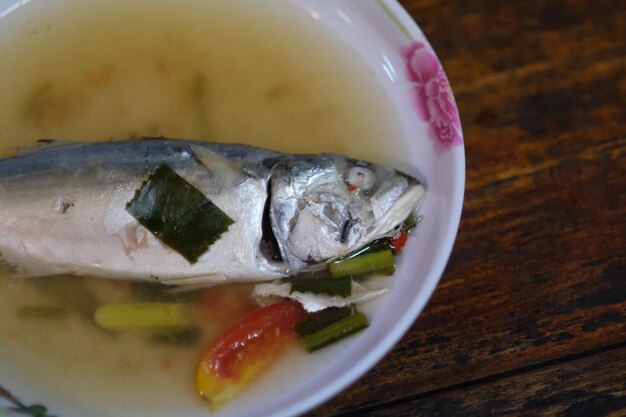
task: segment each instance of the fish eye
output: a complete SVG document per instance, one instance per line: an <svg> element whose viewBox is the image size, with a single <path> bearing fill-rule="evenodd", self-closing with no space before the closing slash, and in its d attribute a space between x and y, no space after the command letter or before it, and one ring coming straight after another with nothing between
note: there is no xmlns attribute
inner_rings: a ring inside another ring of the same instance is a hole
<svg viewBox="0 0 626 417"><path fill-rule="evenodd" d="M367 191L373 187L376 179L374 174L369 168L358 166L356 166L351 168L348 174L348 182L350 186L356 187Z"/></svg>

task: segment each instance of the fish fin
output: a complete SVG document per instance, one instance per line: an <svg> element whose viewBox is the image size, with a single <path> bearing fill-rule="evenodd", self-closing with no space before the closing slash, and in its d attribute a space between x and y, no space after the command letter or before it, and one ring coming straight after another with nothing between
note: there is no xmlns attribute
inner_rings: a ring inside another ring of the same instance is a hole
<svg viewBox="0 0 626 417"><path fill-rule="evenodd" d="M174 295L182 294L203 289L209 288L220 285L222 284L216 282L212 283L206 283L198 284L173 286L169 286L166 293ZM167 285L167 281L163 284Z"/></svg>
<svg viewBox="0 0 626 417"><path fill-rule="evenodd" d="M208 274L206 275L185 277L170 279L166 279L160 280L163 284L168 285L177 286L194 287L209 286L219 284L224 284L228 282L228 278L222 274Z"/></svg>
<svg viewBox="0 0 626 417"><path fill-rule="evenodd" d="M26 263L23 257L6 250L4 250L0 255L0 273L6 274L14 278L33 278L51 276L69 272L69 269L58 266L52 266L45 262L34 259L29 259Z"/></svg>
<svg viewBox="0 0 626 417"><path fill-rule="evenodd" d="M227 189L230 189L236 187L245 181L250 176L242 170L240 166L234 163L221 155L206 148L200 145L191 144L190 147L192 151L205 168L210 172L216 181L220 181L222 186Z"/></svg>
<svg viewBox="0 0 626 417"><path fill-rule="evenodd" d="M54 149L74 145L80 142L49 139L39 139L34 147L26 147L28 148L18 147L17 150L17 155L24 155L46 150Z"/></svg>

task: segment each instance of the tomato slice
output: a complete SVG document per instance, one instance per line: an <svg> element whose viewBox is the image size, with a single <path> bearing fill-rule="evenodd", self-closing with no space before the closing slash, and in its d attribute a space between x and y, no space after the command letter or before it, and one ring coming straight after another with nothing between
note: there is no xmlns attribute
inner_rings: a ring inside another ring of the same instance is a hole
<svg viewBox="0 0 626 417"><path fill-rule="evenodd" d="M256 310L246 315L211 344L203 354L197 368L196 379L196 385L200 395L209 400L212 406L216 407L243 391L261 372L267 369L276 361L287 346L298 339L294 327L306 317L307 313L299 302L293 301L284 301Z"/></svg>

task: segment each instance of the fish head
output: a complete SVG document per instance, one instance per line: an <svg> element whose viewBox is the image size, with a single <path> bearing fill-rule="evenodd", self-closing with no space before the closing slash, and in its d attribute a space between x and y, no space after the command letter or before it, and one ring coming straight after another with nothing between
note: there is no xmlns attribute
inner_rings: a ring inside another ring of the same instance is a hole
<svg viewBox="0 0 626 417"><path fill-rule="evenodd" d="M283 261L296 269L301 269L307 265L331 261L362 247L377 239L395 234L409 215L418 209L425 194L425 188L417 179L386 166L331 154L282 157L272 165L270 185L270 221Z"/></svg>

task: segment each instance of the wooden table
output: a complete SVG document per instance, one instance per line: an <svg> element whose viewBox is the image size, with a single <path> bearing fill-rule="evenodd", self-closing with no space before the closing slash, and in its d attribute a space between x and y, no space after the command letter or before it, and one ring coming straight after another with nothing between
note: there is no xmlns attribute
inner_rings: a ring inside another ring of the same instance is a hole
<svg viewBox="0 0 626 417"><path fill-rule="evenodd" d="M441 58L454 90L462 119L467 157L466 199L459 234L445 274L430 303L405 336L384 360L346 391L309 414L313 416L500 416L505 415L626 416L626 3L622 0L403 0L404 6L419 24Z"/></svg>

